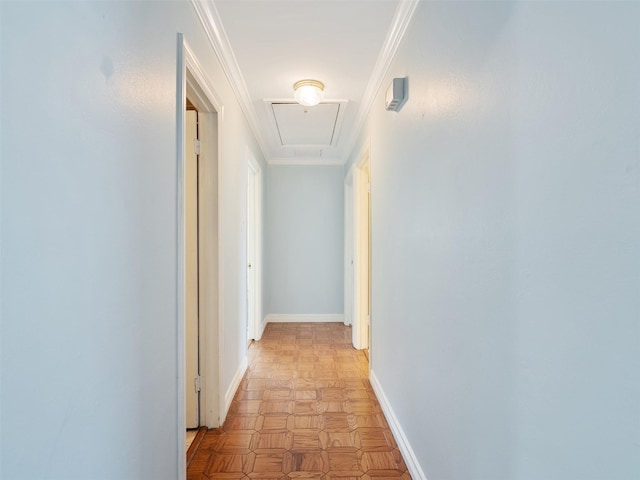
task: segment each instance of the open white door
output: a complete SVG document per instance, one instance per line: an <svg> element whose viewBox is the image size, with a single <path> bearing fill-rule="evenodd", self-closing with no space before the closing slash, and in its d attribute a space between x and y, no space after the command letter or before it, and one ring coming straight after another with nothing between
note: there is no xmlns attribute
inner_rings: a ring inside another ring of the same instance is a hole
<svg viewBox="0 0 640 480"><path fill-rule="evenodd" d="M345 177L344 188L345 207L344 212L344 286L344 321L345 325L353 325L355 318L355 314L354 310L355 302L354 294L355 288L354 265L355 260L354 257L354 237L355 233L354 212L354 189L353 172L354 168L352 167Z"/></svg>
<svg viewBox="0 0 640 480"><path fill-rule="evenodd" d="M247 174L247 275L247 332L249 342L255 338L255 316L256 318L255 305L256 301L255 294L256 281L255 274L255 201L255 181L253 173L249 167Z"/></svg>
<svg viewBox="0 0 640 480"><path fill-rule="evenodd" d="M370 281L370 177L369 148L367 147L360 156L360 161L351 168L345 179L345 322L349 321L353 324L352 337L354 348L359 349L369 349L371 308Z"/></svg>
<svg viewBox="0 0 640 480"><path fill-rule="evenodd" d="M199 428L199 373L198 369L199 355L198 347L199 343L199 327L198 316L199 290L198 245L198 156L196 152L197 134L197 112L193 110L187 110L185 120L185 264L185 363L186 369L185 384L186 428Z"/></svg>
<svg viewBox="0 0 640 480"><path fill-rule="evenodd" d="M261 279L261 218L262 214L261 189L262 178L261 168L249 150L247 154L247 336L249 341L261 339L262 331Z"/></svg>

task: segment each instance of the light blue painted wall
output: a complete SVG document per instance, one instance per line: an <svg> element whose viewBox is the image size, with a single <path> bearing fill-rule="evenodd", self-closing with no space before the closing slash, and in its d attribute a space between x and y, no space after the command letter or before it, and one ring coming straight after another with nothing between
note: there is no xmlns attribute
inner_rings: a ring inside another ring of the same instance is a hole
<svg viewBox="0 0 640 480"><path fill-rule="evenodd" d="M400 113L385 112L382 91L376 100L361 141L371 138L372 202L372 366L428 479L554 480L603 479L630 480L640 478L640 158L640 6L638 2L422 2L382 89L396 76L409 78L409 100Z"/></svg>
<svg viewBox="0 0 640 480"><path fill-rule="evenodd" d="M265 242L266 253L265 314L343 314L343 305L344 179L342 166L269 166L267 184Z"/></svg>
<svg viewBox="0 0 640 480"><path fill-rule="evenodd" d="M1 416L0 477L4 480L40 479L157 480L178 479L178 457L185 434L177 429L176 252L177 248L176 192L176 70L177 32L183 32L224 107L224 135L222 139L220 228L224 250L223 351L220 361L223 394L246 355L246 279L244 258L246 195L246 167L243 162L247 146L258 156L259 149L190 2L1 2L2 69L0 243Z"/></svg>

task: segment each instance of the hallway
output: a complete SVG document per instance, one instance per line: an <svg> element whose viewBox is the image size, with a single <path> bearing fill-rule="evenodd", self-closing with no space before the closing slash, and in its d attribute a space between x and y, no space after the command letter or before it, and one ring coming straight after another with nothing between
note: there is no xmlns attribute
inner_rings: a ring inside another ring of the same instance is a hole
<svg viewBox="0 0 640 480"><path fill-rule="evenodd" d="M237 392L223 427L198 436L188 454L188 480L257 478L356 479L411 478L368 380L368 362L363 352L354 350L351 344L351 328L338 323L269 323L261 341L253 343L249 351L250 364Z"/></svg>

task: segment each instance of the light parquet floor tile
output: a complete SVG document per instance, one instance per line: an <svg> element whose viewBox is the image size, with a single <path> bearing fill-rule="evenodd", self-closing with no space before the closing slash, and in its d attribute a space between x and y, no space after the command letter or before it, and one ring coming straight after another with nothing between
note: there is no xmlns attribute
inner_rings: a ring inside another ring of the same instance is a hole
<svg viewBox="0 0 640 480"><path fill-rule="evenodd" d="M368 360L364 353L351 347L351 328L338 323L287 323L283 324L268 324L261 341L252 343L249 353L250 364L231 405L225 424L221 428L208 430L191 456L187 468L187 480L225 479L230 480L274 479L355 480L411 479L399 450L368 380Z"/></svg>

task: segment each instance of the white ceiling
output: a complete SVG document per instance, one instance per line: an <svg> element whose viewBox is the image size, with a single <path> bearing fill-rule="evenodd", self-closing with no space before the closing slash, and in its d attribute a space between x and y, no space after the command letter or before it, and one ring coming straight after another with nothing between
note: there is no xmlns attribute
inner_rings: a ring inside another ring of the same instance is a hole
<svg viewBox="0 0 640 480"><path fill-rule="evenodd" d="M354 147L356 138L417 3L415 0L192 0L235 90L245 114L259 141L267 162L274 164L343 164ZM313 107L306 112L300 106L272 105L293 102L293 83L304 78L318 79L325 84L325 103L339 104L339 108L332 106Z"/></svg>

